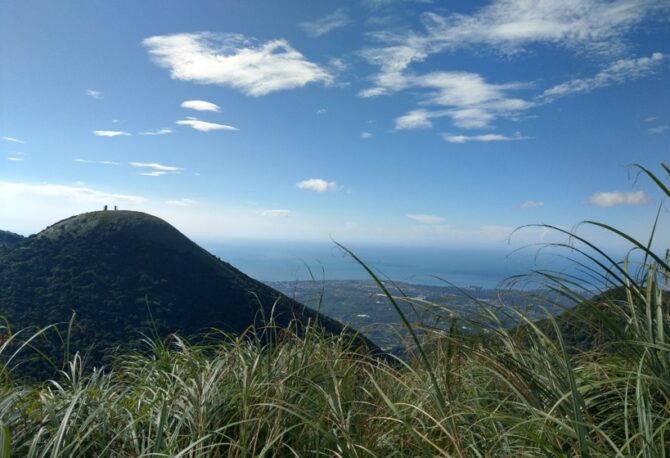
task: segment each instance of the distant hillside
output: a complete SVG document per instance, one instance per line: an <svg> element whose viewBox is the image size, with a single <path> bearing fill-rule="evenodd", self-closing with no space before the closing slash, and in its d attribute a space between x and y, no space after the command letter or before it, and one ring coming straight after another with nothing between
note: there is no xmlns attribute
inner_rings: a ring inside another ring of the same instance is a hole
<svg viewBox="0 0 670 458"><path fill-rule="evenodd" d="M556 317L555 321L562 334L563 340L571 352L597 349L617 352L620 346L614 345L626 339L635 339L627 328L629 319L624 318L622 311L630 314L630 308L625 287L619 286L604 291L572 307ZM549 335L555 335L554 325L547 318L536 322L537 326L545 333ZM639 316L645 316L645 306L641 301L637 301L636 312ZM520 330L529 331L528 325L521 325ZM666 306L670 303L666 294L663 301Z"/></svg>
<svg viewBox="0 0 670 458"><path fill-rule="evenodd" d="M5 248L12 248L17 245L23 240L26 239L22 236L8 231L0 230L0 249Z"/></svg>
<svg viewBox="0 0 670 458"><path fill-rule="evenodd" d="M187 336L212 327L239 334L257 320L274 314L279 325L286 326L294 316L302 322L317 318L315 312L250 277L205 251L163 220L147 214L128 211L101 211L74 216L53 225L0 256L0 314L8 319L14 329L37 325L41 326L68 321L76 311L76 326L71 347L82 350L94 345L93 359L102 357L102 349L124 344L139 337L138 330L150 332L149 309L161 335L176 332ZM334 320L320 316L320 321L329 332L340 333L343 327Z"/></svg>

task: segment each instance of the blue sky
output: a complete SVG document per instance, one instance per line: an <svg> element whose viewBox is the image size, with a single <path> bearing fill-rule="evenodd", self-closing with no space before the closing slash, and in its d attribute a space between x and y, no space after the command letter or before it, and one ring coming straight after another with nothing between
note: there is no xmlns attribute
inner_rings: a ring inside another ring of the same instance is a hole
<svg viewBox="0 0 670 458"><path fill-rule="evenodd" d="M670 3L663 0L598 0L455 2L393 0L335 1L204 1L198 2L2 1L0 12L0 228L28 234L75 213L99 209L105 204L155 213L195 238L246 238L372 242L471 246L503 244L515 226L540 222L569 227L583 219L599 219L642 237L660 202L660 194L643 179L635 183L632 163L639 162L655 170L668 158L670 134ZM523 243L546 240L545 231L530 230L516 236Z"/></svg>

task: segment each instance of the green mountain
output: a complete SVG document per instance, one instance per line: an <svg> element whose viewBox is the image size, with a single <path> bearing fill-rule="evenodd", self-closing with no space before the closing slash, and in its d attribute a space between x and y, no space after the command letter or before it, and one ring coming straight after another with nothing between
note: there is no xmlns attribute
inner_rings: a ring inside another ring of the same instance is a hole
<svg viewBox="0 0 670 458"><path fill-rule="evenodd" d="M18 234L13 233L8 231L0 230L0 253L4 249L8 249L14 247L24 240L24 237Z"/></svg>
<svg viewBox="0 0 670 458"><path fill-rule="evenodd" d="M104 350L126 344L140 337L138 331L149 332L153 322L161 335L176 332L185 337L212 328L240 334L251 325L273 315L278 325L287 326L294 317L301 323L317 319L317 313L248 276L204 250L163 220L145 213L126 211L100 211L78 215L59 222L37 234L23 240L0 255L0 316L5 317L14 329L68 322L75 311L76 317L70 347L79 350L91 348L91 358L96 362L105 357ZM337 334L343 331L341 323L320 315L319 320L326 331ZM357 337L356 343L376 348L365 339Z"/></svg>

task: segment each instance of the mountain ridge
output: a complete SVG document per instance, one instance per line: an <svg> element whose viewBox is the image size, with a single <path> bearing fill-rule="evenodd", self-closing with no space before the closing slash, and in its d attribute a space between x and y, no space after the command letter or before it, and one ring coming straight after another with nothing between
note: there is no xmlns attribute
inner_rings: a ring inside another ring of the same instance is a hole
<svg viewBox="0 0 670 458"><path fill-rule="evenodd" d="M310 309L264 284L253 279L206 251L166 222L154 216L138 212L111 210L85 213L64 219L25 239L11 250L0 254L0 314L16 329L67 322L76 313L72 348L92 348L92 360L102 361L110 348L126 344L138 337L137 330L149 331L153 326L162 335L173 333L189 336L214 328L240 335L250 326L272 316L278 326L287 327L294 319L302 325L318 320L327 332L339 334L345 331L343 325ZM351 334L356 344L377 350L367 339Z"/></svg>

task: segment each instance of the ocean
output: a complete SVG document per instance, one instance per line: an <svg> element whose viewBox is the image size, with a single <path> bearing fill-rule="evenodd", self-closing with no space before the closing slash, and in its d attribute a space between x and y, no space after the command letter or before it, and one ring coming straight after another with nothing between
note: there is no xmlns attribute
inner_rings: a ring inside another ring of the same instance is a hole
<svg viewBox="0 0 670 458"><path fill-rule="evenodd" d="M348 247L382 278L426 285L445 285L444 280L461 287L472 286L495 288L511 276L528 273L532 268L565 268L565 262L550 256L536 259L534 250L518 252L499 250L428 247L406 247L357 244ZM254 241L230 241L200 241L201 246L246 274L261 281L326 280L359 280L372 279L362 266L332 243L300 242Z"/></svg>

